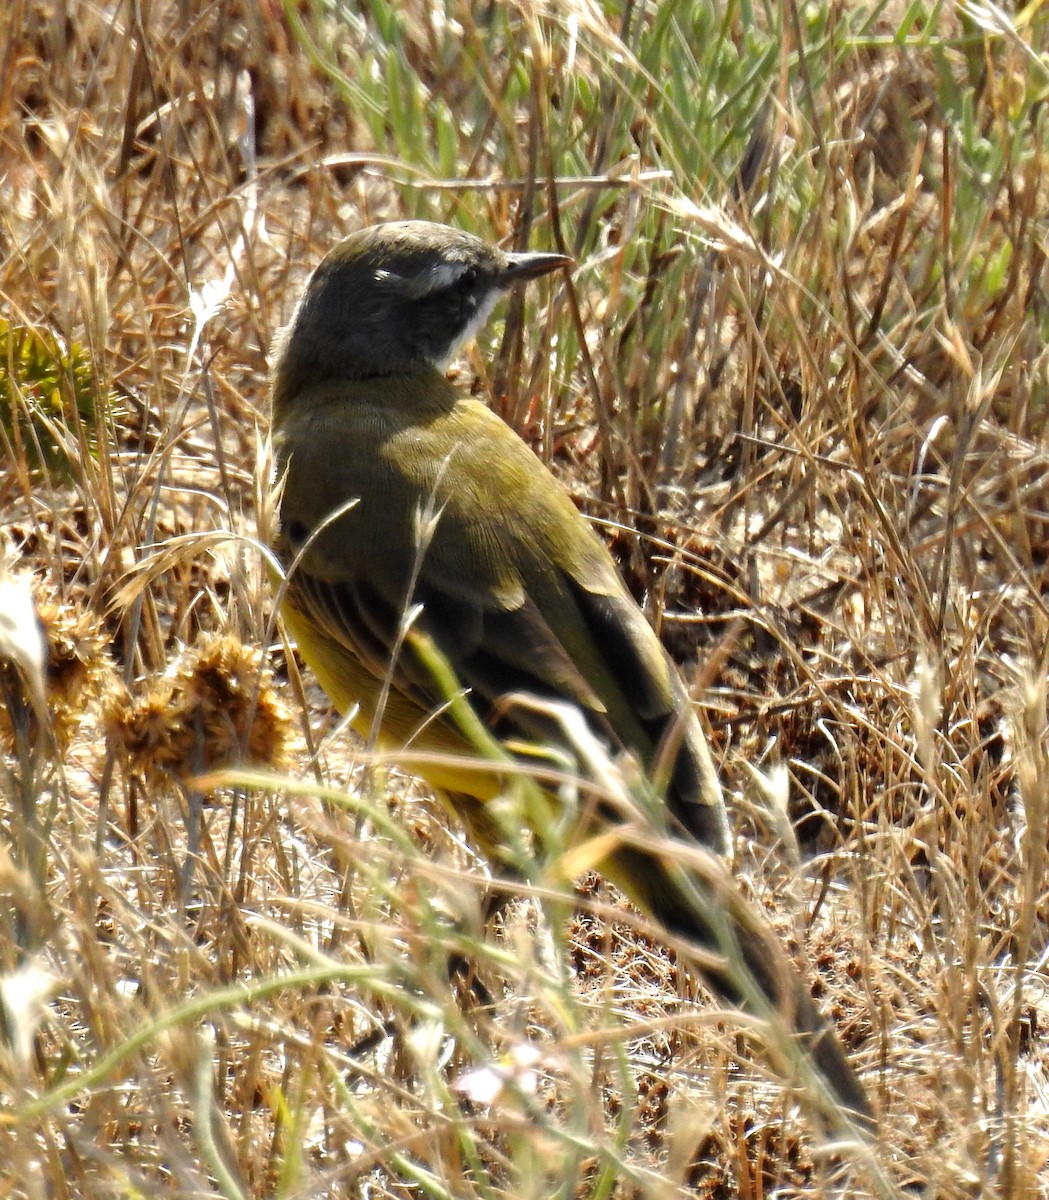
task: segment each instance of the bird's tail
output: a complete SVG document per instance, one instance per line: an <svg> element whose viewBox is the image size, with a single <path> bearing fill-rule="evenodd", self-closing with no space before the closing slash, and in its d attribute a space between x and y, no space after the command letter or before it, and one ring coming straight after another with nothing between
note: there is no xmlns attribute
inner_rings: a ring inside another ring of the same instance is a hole
<svg viewBox="0 0 1049 1200"><path fill-rule="evenodd" d="M654 842L623 827L616 844L609 844L594 865L675 940L679 951L695 972L723 1001L769 1021L768 1049L783 1060L784 1073L810 1085L807 1090L832 1101L823 1107L869 1131L874 1125L868 1097L832 1026L819 1012L804 981L787 958L767 923L741 894L723 864L708 853L676 842ZM610 830L602 840L610 843L617 833ZM811 1078L814 1066L820 1081Z"/></svg>

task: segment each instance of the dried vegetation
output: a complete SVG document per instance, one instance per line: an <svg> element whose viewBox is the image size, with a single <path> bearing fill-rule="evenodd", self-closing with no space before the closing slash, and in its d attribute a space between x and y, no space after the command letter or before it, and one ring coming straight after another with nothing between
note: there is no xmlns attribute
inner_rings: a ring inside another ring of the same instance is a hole
<svg viewBox="0 0 1049 1200"><path fill-rule="evenodd" d="M1012 21L990 6L498 3L86 3L14 0L0 35L0 497L7 562L0 584L2 847L0 851L0 1195L36 1197L197 1196L545 1197L1034 1196L1049 1189L1046 939L1049 394L1045 276L1047 25L1037 4ZM868 1082L882 1121L871 1154L825 1144L809 1106L772 1076L737 1020L696 999L661 941L593 878L558 903L521 896L484 932L485 870L423 789L394 769L372 770L279 643L266 551L274 519L265 416L267 350L311 267L344 230L401 214L422 216L576 255L574 282L517 301L460 370L552 465L593 516L695 687L732 796L740 878L805 966ZM283 773L230 782L229 765ZM47 657L46 720L33 674ZM42 623L23 619L29 587Z"/></svg>

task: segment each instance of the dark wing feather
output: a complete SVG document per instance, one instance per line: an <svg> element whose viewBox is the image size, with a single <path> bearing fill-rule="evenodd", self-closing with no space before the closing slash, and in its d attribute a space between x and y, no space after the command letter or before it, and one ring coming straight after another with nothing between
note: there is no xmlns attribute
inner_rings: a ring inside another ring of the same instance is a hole
<svg viewBox="0 0 1049 1200"><path fill-rule="evenodd" d="M599 731L608 741L612 730L602 718L603 706L533 601L527 597L514 609L501 608L489 598L459 588L451 595L430 581L420 582L414 602L422 606L414 625L430 637L469 692L470 702L480 717L499 733L517 732L532 737L550 737L553 730L522 709L509 709L504 700L509 693L522 692L546 699L573 700L594 720ZM348 649L377 681L387 677L402 616L377 590L361 579L337 583L321 580L299 567L290 586L293 603L307 611L326 634ZM391 685L427 713L441 705L426 668L417 662L410 641L403 642L391 676Z"/></svg>
<svg viewBox="0 0 1049 1200"><path fill-rule="evenodd" d="M634 714L643 727L648 740L648 751L641 756L650 768L666 748L672 755L666 799L669 812L702 844L721 850L725 832L720 805L712 802L710 791L712 766L704 737L696 722L689 698L671 662L648 625L642 630L637 623L641 618L631 601L615 593L598 593L570 580L574 599L603 660L611 665L622 694L630 699ZM642 747L630 746L639 753Z"/></svg>

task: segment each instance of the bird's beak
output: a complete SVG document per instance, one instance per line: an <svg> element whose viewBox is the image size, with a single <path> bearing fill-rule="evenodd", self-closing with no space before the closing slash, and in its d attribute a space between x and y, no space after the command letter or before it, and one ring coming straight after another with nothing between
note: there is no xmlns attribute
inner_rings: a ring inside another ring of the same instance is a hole
<svg viewBox="0 0 1049 1200"><path fill-rule="evenodd" d="M500 282L506 285L538 277L564 267L572 266L574 261L571 257L555 253L528 252L507 254L507 266L500 274Z"/></svg>

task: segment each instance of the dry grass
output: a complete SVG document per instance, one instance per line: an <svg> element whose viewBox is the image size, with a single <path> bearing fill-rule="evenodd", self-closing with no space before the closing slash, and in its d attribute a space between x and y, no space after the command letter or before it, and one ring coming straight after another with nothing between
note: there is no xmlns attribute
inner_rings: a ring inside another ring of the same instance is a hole
<svg viewBox="0 0 1049 1200"><path fill-rule="evenodd" d="M0 36L0 510L17 571L31 576L48 639L52 741L35 724L14 668L0 665L4 849L0 857L0 1196L122 1196L750 1197L897 1194L1016 1197L1049 1190L1049 1081L1046 1051L1047 577L1046 20L1032 5L1019 28L919 7L538 4L140 3L17 0ZM570 901L522 899L484 936L485 871L424 792L397 771L371 772L278 644L265 551L273 520L265 436L266 352L311 267L343 231L396 214L424 216L577 256L574 287L532 294L460 368L566 480L600 524L703 704L733 800L739 877L813 974L882 1118L873 1160L827 1143L731 1018L694 1001L672 956L595 880ZM248 750L286 783L215 776ZM463 953L493 997L489 1010L446 967Z"/></svg>

